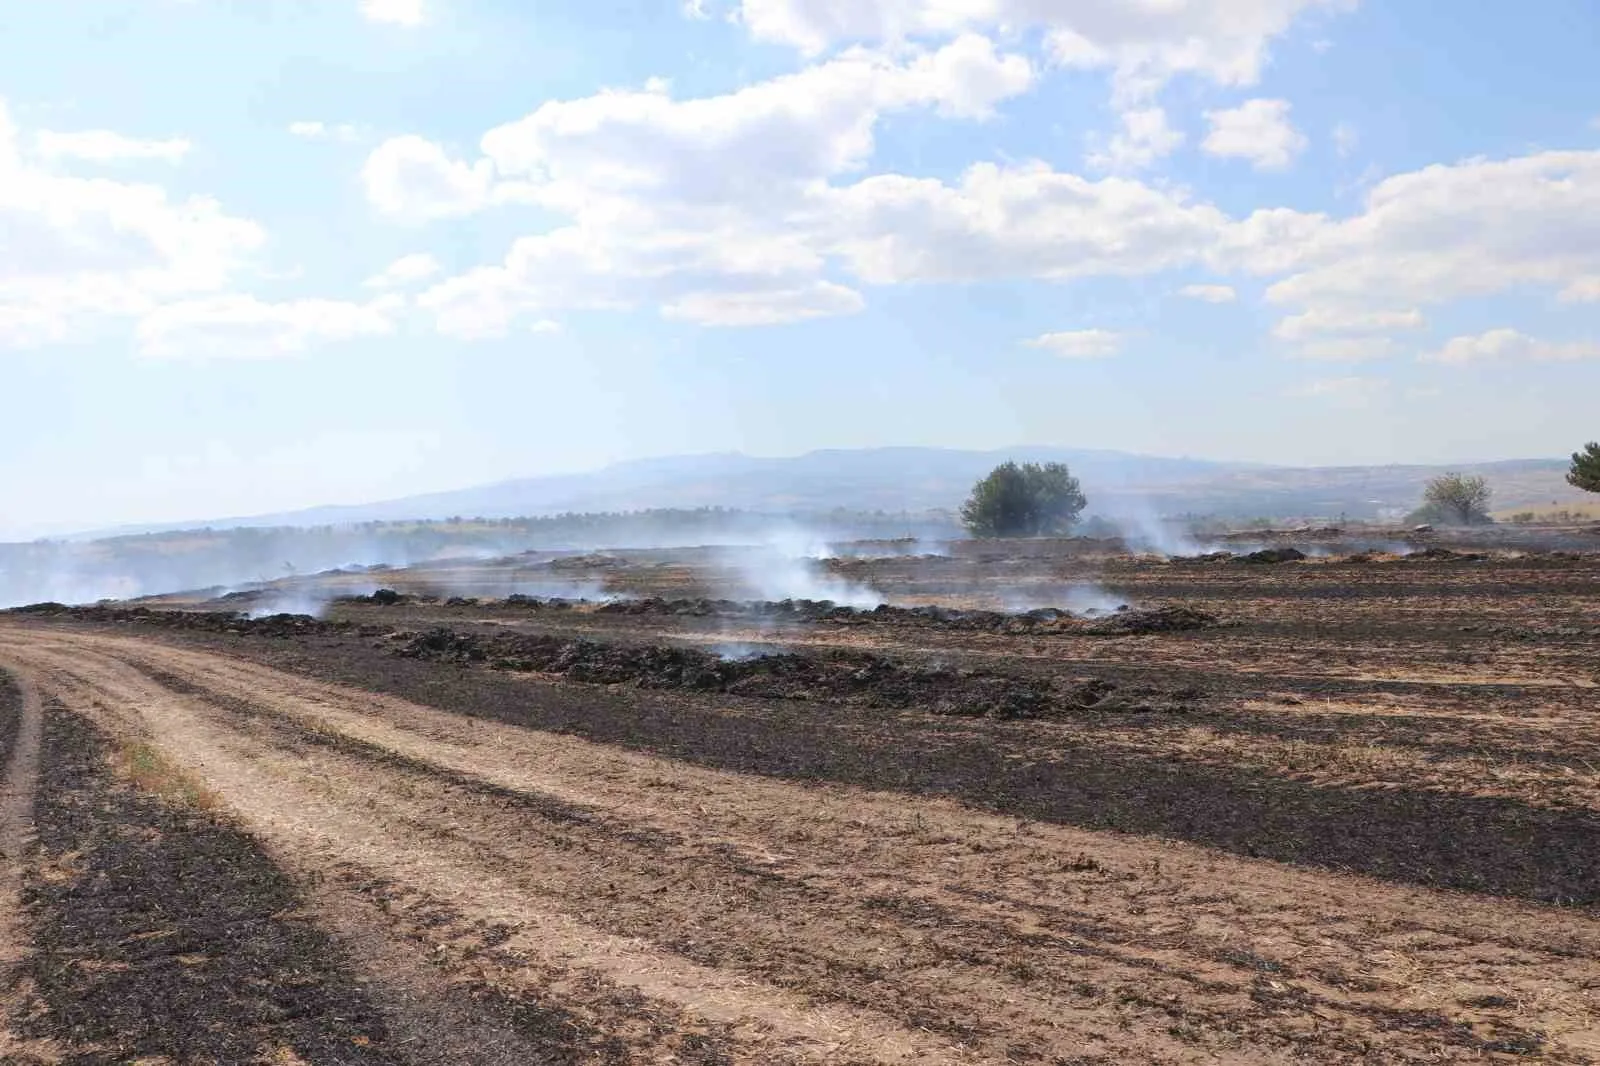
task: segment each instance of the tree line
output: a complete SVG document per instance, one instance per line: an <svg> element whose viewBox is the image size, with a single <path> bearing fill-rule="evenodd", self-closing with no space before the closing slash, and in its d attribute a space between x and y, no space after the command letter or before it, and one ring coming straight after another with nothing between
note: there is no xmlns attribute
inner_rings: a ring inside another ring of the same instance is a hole
<svg viewBox="0 0 1600 1066"><path fill-rule="evenodd" d="M964 527L975 538L1061 535L1072 531L1088 503L1079 481L1065 463L1017 463L1013 461L999 465L977 482L959 512ZM1484 476L1448 472L1427 482L1420 507L1406 519L1412 523L1466 526L1493 522L1489 509L1493 493ZM1584 491L1600 493L1600 442L1592 442L1572 455L1566 481Z"/></svg>

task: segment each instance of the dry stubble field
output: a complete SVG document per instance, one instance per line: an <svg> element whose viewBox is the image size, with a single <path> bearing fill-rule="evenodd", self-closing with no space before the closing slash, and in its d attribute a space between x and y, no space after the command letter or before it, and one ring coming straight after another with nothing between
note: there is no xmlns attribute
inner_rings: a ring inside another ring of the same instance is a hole
<svg viewBox="0 0 1600 1066"><path fill-rule="evenodd" d="M81 1063L1354 1063L1600 1060L1600 552L1492 551L1484 558L1350 553L1272 564L1107 556L1070 542L960 547L952 556L844 559L816 566L829 581L874 585L899 603L993 607L1099 589L1204 626L1190 629L1032 618L762 607L678 599L745 592L723 553L647 552L382 574L402 602L338 601L319 623L149 609L38 610L0 616L0 742L7 753L0 823L0 960L10 975L0 1062ZM514 570L518 588L558 575L649 598L606 608L488 599Z"/></svg>

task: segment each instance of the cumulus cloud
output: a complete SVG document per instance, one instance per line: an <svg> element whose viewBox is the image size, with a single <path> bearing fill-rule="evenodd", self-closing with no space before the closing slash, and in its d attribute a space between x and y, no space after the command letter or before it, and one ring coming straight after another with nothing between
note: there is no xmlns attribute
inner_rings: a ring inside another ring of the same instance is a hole
<svg viewBox="0 0 1600 1066"><path fill-rule="evenodd" d="M485 132L476 151L452 151L417 136L394 138L375 149L362 172L368 198L385 215L422 220L460 216L510 202L535 205L553 217L547 228L514 239L503 259L436 282L418 300L441 331L454 336L499 336L569 310L652 307L671 317L719 325L775 323L858 310L864 285L1152 275L1177 268L1267 279L1267 299L1284 309L1276 333L1298 357L1348 360L1394 353L1394 336L1422 326L1424 308L1531 285L1573 301L1598 298L1600 271L1600 152L1548 152L1499 161L1471 159L1390 177L1373 185L1357 209L1344 215L1265 207L1238 218L1172 184L1137 181L1128 172L1170 150L1175 136L1163 112L1148 100L1123 107L1122 139L1107 141L1097 162L1114 173L1095 179L1027 160L975 164L951 179L869 170L883 116L912 109L979 122L1035 83L1034 66L973 31L1000 25L998 0L746 7L743 18L801 16L831 57L796 72L718 95L679 99L667 82L544 103L526 116ZM1284 101L1262 99L1210 114L1205 149L1268 167L1288 164L1306 145ZM1130 42L1084 12L1126 11L1109 0L1094 0L1069 16L1081 42L1037 13L1011 21L1046 28L1060 61L1139 70ZM1309 5L1263 0L1254 18L1261 47ZM947 42L870 51L849 42L935 36ZM1234 288L1221 284L1182 289L1191 298L1225 302ZM802 43L770 20L760 35ZM1172 18L1181 22L1206 5L1197 1ZM1254 68L1243 60L1229 69L1241 79Z"/></svg>
<svg viewBox="0 0 1600 1066"><path fill-rule="evenodd" d="M427 21L427 12L424 0L361 0L360 9L363 15L371 21L411 28L419 27Z"/></svg>
<svg viewBox="0 0 1600 1066"><path fill-rule="evenodd" d="M1086 329L1073 331L1051 332L1023 341L1026 346L1045 350L1058 357L1072 359L1089 359L1110 357L1117 354L1121 348L1124 337L1119 333L1102 329Z"/></svg>
<svg viewBox="0 0 1600 1066"><path fill-rule="evenodd" d="M1231 303L1235 301L1237 297L1236 291L1232 286L1221 284L1192 284L1183 287L1179 291L1180 295L1205 302L1216 304Z"/></svg>
<svg viewBox="0 0 1600 1066"><path fill-rule="evenodd" d="M255 222L228 214L216 201L205 197L178 197L156 184L66 176L32 163L21 152L23 137L0 99L0 232L5 234L5 254L0 257L0 345L32 345L94 337L169 300L222 290L266 242L265 231Z"/></svg>
<svg viewBox="0 0 1600 1066"><path fill-rule="evenodd" d="M459 337L501 337L520 318L560 309L654 305L670 316L718 325L775 323L860 310L861 295L825 276L830 239L828 180L864 166L872 154L876 124L888 112L918 107L981 122L1001 100L1026 90L1035 76L1026 58L998 53L988 40L967 34L934 51L918 50L893 57L856 49L805 70L716 96L677 101L664 84L546 103L528 116L485 133L480 161L457 161L421 138L398 138L375 151L366 166L368 196L381 211L416 217L437 217L506 202L530 202L569 217L571 223L516 240L501 266L484 267L438 284L420 300L444 332Z"/></svg>
<svg viewBox="0 0 1600 1066"><path fill-rule="evenodd" d="M1346 308L1317 308L1295 315L1285 317L1273 328L1274 335L1284 340L1301 340L1320 334L1376 334L1423 327L1426 323L1422 313L1417 309L1399 310L1362 310Z"/></svg>
<svg viewBox="0 0 1600 1066"><path fill-rule="evenodd" d="M1297 236L1279 243L1276 257L1260 259L1261 240L1241 248L1236 261L1255 271L1289 274L1267 288L1268 301L1313 308L1379 310L1397 306L1426 306L1527 287L1555 287L1577 298L1589 290L1587 279L1600 275L1600 151L1553 151L1501 160L1470 159L1453 165L1436 165L1386 179L1369 190L1362 212L1338 222L1322 216L1296 216Z"/></svg>
<svg viewBox="0 0 1600 1066"><path fill-rule="evenodd" d="M891 109L921 106L980 116L996 91L1019 91L1026 79L1005 77L1010 58L966 40L948 57L915 51L897 61L858 50L794 74L720 96L675 101L664 86L554 102L485 135L481 160L459 160L417 137L390 142L368 162L369 193L378 206L428 218L513 201L533 202L567 218L562 225L515 241L505 261L435 285L427 302L447 331L496 335L520 316L544 316L565 308L672 306L676 315L728 321L743 295L713 313L704 293L818 293L818 282L889 284L1148 275L1185 267L1266 276L1268 300L1288 309L1276 332L1312 357L1372 357L1380 344L1331 343L1341 337L1390 335L1419 327L1424 307L1530 285L1547 285L1568 300L1593 299L1600 267L1600 152L1563 152L1435 166L1385 179L1346 218L1270 206L1236 218L1176 187L1145 183L1120 174L1095 180L1035 162L975 164L953 181L884 172L849 181L871 158L876 122ZM958 57L983 57L993 78L963 77ZM855 303L789 299L797 314Z"/></svg>
<svg viewBox="0 0 1600 1066"><path fill-rule="evenodd" d="M782 324L820 317L850 314L862 310L866 304L858 292L832 282L818 281L801 287L743 292L713 292L691 293L666 304L661 311L665 317L686 320L712 326L745 326Z"/></svg>
<svg viewBox="0 0 1600 1066"><path fill-rule="evenodd" d="M1270 42L1284 33L1299 16L1318 9L1336 11L1353 6L1353 0L1185 0L1179 3L1136 0L881 0L849 4L833 0L739 0L738 17L754 38L791 45L808 54L817 54L843 43L946 37L972 30L1042 31L1053 59L1063 65L1110 70L1118 97L1126 101L1148 97L1173 77L1187 73L1224 85L1250 85L1258 82Z"/></svg>
<svg viewBox="0 0 1600 1066"><path fill-rule="evenodd" d="M1118 177L1095 181L1037 164L1009 167L981 163L968 169L957 184L895 175L877 176L818 194L830 246L857 275L874 283L953 282L1022 277L1062 280L1099 275L1143 275L1194 263L1230 224L1226 216L1213 206L1189 203L1181 193Z"/></svg>
<svg viewBox="0 0 1600 1066"><path fill-rule="evenodd" d="M1237 108L1205 111L1210 131L1202 143L1202 150L1214 156L1246 159L1258 170L1284 170L1307 145L1307 139L1289 122L1290 104L1283 100L1259 98L1247 101Z"/></svg>
<svg viewBox="0 0 1600 1066"><path fill-rule="evenodd" d="M547 102L525 118L487 132L481 146L500 174L537 183L544 202L575 205L588 193L650 193L660 198L711 203L733 198L744 203L771 186L780 191L863 166L874 148L874 127L885 112L928 106L950 115L982 118L1000 101L1028 90L1033 81L1033 68L1023 56L998 54L989 40L965 35L940 49L897 62L881 54L856 50L822 64L722 95L679 101L664 91L606 92L576 100Z"/></svg>
<svg viewBox="0 0 1600 1066"><path fill-rule="evenodd" d="M264 358L302 352L314 344L388 335L395 331L394 315L401 305L397 297L387 297L365 304L319 299L301 299L269 304L249 295L229 294L201 299L181 301L159 307L140 320L136 333L142 355L163 358L212 359Z"/></svg>
<svg viewBox="0 0 1600 1066"><path fill-rule="evenodd" d="M1169 126L1165 111L1158 106L1125 111L1121 116L1122 129L1101 147L1090 153L1089 164L1103 170L1126 171L1142 169L1169 155L1183 143L1185 135Z"/></svg>
<svg viewBox="0 0 1600 1066"><path fill-rule="evenodd" d="M176 138L155 140L135 138L104 129L74 132L39 131L35 137L36 150L41 158L48 160L66 159L101 164L141 161L179 162L190 152L192 145L187 139Z"/></svg>
<svg viewBox="0 0 1600 1066"><path fill-rule="evenodd" d="M1497 328L1479 334L1459 336L1451 339L1439 350L1420 356L1421 361L1453 365L1500 360L1539 361L1569 361L1600 358L1600 343L1591 341L1553 342L1536 339L1512 328Z"/></svg>
<svg viewBox="0 0 1600 1066"><path fill-rule="evenodd" d="M425 253L416 253L401 257L390 264L382 271L367 280L363 285L368 288L387 289L406 287L426 280L441 272L442 266L432 255Z"/></svg>
<svg viewBox="0 0 1600 1066"><path fill-rule="evenodd" d="M421 137L409 135L387 140L370 154L362 170L362 178L368 200L382 213L421 220L466 215L492 203L493 167L487 159L470 164L450 158L443 148Z"/></svg>

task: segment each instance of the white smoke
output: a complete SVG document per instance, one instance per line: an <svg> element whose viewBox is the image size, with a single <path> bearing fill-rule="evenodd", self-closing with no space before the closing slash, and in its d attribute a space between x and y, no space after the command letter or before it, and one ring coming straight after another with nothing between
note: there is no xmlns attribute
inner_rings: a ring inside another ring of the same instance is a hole
<svg viewBox="0 0 1600 1066"><path fill-rule="evenodd" d="M282 614L305 615L315 618L321 618L334 597L326 594L319 594L319 590L309 588L297 589L274 590L265 598L254 602L245 613L249 619L260 619Z"/></svg>
<svg viewBox="0 0 1600 1066"><path fill-rule="evenodd" d="M1110 613L1132 604L1128 599L1096 584L1080 582L1071 584L1011 589L1001 597L1003 609L1009 613L1019 613L1046 608L1059 608L1078 615Z"/></svg>
<svg viewBox="0 0 1600 1066"><path fill-rule="evenodd" d="M884 596L865 584L842 578L828 571L825 561L831 557L831 551L824 541L803 531L791 530L775 536L754 550L733 555L741 578L758 599L778 601L789 599L827 600L844 606L869 609L885 602Z"/></svg>
<svg viewBox="0 0 1600 1066"><path fill-rule="evenodd" d="M1155 553L1169 558L1202 554L1207 550L1186 527L1160 517L1147 502L1134 498L1117 499L1116 509L1105 516L1119 531L1124 542L1130 550L1141 550Z"/></svg>

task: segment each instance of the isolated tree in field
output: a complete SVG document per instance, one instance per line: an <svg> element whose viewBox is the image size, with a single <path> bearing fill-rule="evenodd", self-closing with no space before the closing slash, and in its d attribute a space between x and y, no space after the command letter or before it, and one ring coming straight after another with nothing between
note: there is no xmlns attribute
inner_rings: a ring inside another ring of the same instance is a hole
<svg viewBox="0 0 1600 1066"><path fill-rule="evenodd" d="M1411 516L1416 521L1453 525L1467 525L1486 524L1492 522L1488 512L1489 502L1492 494L1484 477L1447 473L1429 481L1425 489L1423 506Z"/></svg>
<svg viewBox="0 0 1600 1066"><path fill-rule="evenodd" d="M961 509L962 520L969 532L980 537L1032 536L1067 532L1087 504L1080 485L1064 463L1041 464L1008 462L997 467L975 485L970 496Z"/></svg>
<svg viewBox="0 0 1600 1066"><path fill-rule="evenodd" d="M1573 453L1571 467L1567 475L1567 481L1572 485L1585 491L1600 493L1600 443L1590 441L1582 451Z"/></svg>

